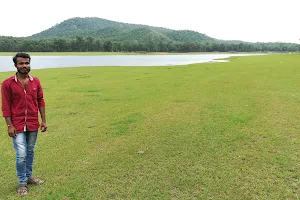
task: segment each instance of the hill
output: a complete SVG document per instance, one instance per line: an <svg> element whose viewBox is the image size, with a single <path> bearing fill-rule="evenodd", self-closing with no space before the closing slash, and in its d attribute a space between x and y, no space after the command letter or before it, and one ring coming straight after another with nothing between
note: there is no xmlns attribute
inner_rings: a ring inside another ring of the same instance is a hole
<svg viewBox="0 0 300 200"><path fill-rule="evenodd" d="M76 17L64 21L48 29L41 32L28 37L28 38L39 39L66 38L74 38L78 36L85 37L90 37L98 39L103 39L115 41L129 41L148 42L152 40L163 42L195 42L208 41L210 42L217 41L216 39L209 37L204 34L198 32L187 30L174 30L160 27L156 27L145 25L133 24L118 22L100 18L80 18Z"/></svg>

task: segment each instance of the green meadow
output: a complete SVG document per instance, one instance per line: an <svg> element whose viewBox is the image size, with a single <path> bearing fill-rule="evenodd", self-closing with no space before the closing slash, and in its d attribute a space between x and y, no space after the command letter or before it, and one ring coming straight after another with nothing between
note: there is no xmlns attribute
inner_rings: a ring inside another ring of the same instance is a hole
<svg viewBox="0 0 300 200"><path fill-rule="evenodd" d="M85 199L89 200L100 199L300 199L300 54L271 54L262 56L236 57L229 58L227 63L205 63L182 66L148 67L87 67L34 70L30 73L41 80L45 94L48 131L39 135L36 148L34 175L43 178L46 182L41 186L29 186L29 194L21 199L37 199L54 200ZM16 194L17 181L15 171L15 155L11 139L7 135L4 120L0 120L0 137L1 158L0 167L0 199L19 199ZM13 72L0 73L0 80L11 76Z"/></svg>

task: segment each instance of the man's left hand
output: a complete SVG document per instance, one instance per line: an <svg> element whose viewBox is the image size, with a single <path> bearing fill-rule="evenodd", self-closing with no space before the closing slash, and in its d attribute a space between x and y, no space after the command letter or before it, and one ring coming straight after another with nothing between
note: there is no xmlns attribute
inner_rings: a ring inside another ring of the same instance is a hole
<svg viewBox="0 0 300 200"><path fill-rule="evenodd" d="M47 130L47 126L46 122L41 122L40 127L41 132L45 132Z"/></svg>

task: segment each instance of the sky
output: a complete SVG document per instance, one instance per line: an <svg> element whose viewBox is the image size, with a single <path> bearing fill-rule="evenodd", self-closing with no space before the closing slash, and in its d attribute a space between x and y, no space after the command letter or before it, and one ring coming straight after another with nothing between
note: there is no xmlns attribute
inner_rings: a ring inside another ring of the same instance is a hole
<svg viewBox="0 0 300 200"><path fill-rule="evenodd" d="M38 33L66 20L75 17L97 17L119 22L148 25L152 26L169 28L176 30L192 30L217 39L226 40L241 40L247 42L281 42L296 43L300 44L300 12L298 11L300 7L300 0L179 0L83 0L53 0L49 1L35 0L0 0L0 6L1 10L0 15L0 35L5 36L23 37Z"/></svg>

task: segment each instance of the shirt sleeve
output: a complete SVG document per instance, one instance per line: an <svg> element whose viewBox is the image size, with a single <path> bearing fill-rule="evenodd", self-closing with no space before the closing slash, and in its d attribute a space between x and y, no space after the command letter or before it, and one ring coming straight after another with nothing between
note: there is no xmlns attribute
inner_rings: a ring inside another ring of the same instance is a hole
<svg viewBox="0 0 300 200"><path fill-rule="evenodd" d="M2 85L1 86L2 105L2 113L3 117L11 117L11 97L12 99L11 94L11 90L7 81L3 81Z"/></svg>
<svg viewBox="0 0 300 200"><path fill-rule="evenodd" d="M44 98L42 87L39 80L37 78L37 86L38 84L37 91L37 95L38 107L45 107L45 103Z"/></svg>

